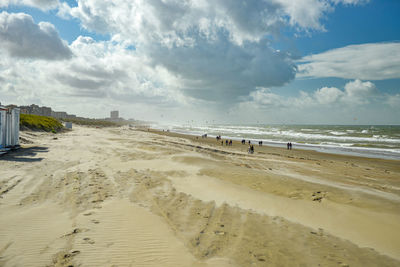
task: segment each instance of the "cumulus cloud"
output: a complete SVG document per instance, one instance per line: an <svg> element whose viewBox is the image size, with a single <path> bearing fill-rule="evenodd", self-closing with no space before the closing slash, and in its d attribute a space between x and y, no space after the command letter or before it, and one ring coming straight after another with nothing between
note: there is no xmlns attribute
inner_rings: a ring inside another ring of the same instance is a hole
<svg viewBox="0 0 400 267"><path fill-rule="evenodd" d="M377 93L377 91L376 87L373 83L368 81L366 82L362 82L362 81L357 79L357 80L350 82L348 82L345 86L345 91L349 97L353 98L354 97L368 97L373 95Z"/></svg>
<svg viewBox="0 0 400 267"><path fill-rule="evenodd" d="M200 28L202 33L212 36L213 32L222 28L226 30L236 42L240 43L246 40L258 40L267 34L276 33L283 24L289 23L302 29L322 29L321 20L327 12L331 12L336 4L343 3L357 4L366 1L362 0L248 0L240 1L218 0L185 0L181 1L173 0L154 0L140 1L116 0L112 2L101 0L78 0L78 7L71 7L64 3L60 9L60 13L66 15L68 14L81 20L83 26L89 29L101 32L121 33L131 38L147 36L166 38L179 39L183 41L183 35L187 35L193 28ZM147 28L153 28L152 34L143 30ZM126 27L128 22L130 27Z"/></svg>
<svg viewBox="0 0 400 267"><path fill-rule="evenodd" d="M7 51L12 57L54 60L68 59L72 57L72 53L68 46L59 36L58 32L52 24L45 22L40 22L39 24L35 24L31 16L23 13L13 13L11 14L4 11L0 14L0 47Z"/></svg>
<svg viewBox="0 0 400 267"><path fill-rule="evenodd" d="M60 11L80 19L84 27L99 32L110 32L114 34L113 38L135 46L137 52L146 56L153 67L159 66L174 74L179 80L179 89L188 96L206 100L233 101L239 96L246 95L257 86L279 86L293 79L295 74L295 67L287 53L273 50L266 41L261 41L264 36L278 31L279 27L283 20L278 11L282 7L279 3L271 1L244 1L240 2L230 1L168 1L154 0L133 2L121 0L116 4L104 1L89 1L79 1L78 7L70 8L68 12Z"/></svg>
<svg viewBox="0 0 400 267"><path fill-rule="evenodd" d="M313 92L309 93L301 91L299 97L291 97L287 98L273 92L267 88L262 88L254 92L250 93L248 102L251 102L260 107L270 108L275 107L280 107L287 108L294 107L302 109L309 108L315 108L321 106L342 107L357 106L369 104L375 100L384 100L383 102L393 106L397 99L396 96L384 95L380 93L372 82L363 82L360 80L356 80L346 83L343 90L335 87L323 87L318 89Z"/></svg>
<svg viewBox="0 0 400 267"><path fill-rule="evenodd" d="M251 93L250 96L251 101L259 105L264 106L285 106L287 105L287 101L281 96L272 92L270 89L266 88L259 88L258 90Z"/></svg>
<svg viewBox="0 0 400 267"><path fill-rule="evenodd" d="M33 7L38 8L44 10L48 10L57 8L59 5L59 1L57 0L2 0L0 3L0 7L7 7L11 5L20 5Z"/></svg>
<svg viewBox="0 0 400 267"><path fill-rule="evenodd" d="M290 1L290 0L280 0L283 6L283 12L289 17L289 21L291 25L297 27L301 30L324 30L324 26L321 23L321 19L325 16L323 15L333 9L330 1L312 0Z"/></svg>
<svg viewBox="0 0 400 267"><path fill-rule="evenodd" d="M217 42L211 43L200 41L199 46L177 49L170 49L163 47L153 46L146 49L146 55L151 55L151 64L163 66L179 78L182 82L180 89L184 91L187 95L206 100L233 101L239 96L246 95L256 87L279 86L289 81L294 78L296 69L294 65L285 53L279 52L262 45L246 44L241 47L234 45L230 45L223 35Z"/></svg>
<svg viewBox="0 0 400 267"><path fill-rule="evenodd" d="M145 58L137 55L135 51L127 50L123 47L110 41L97 42L89 37L79 37L68 47L75 56L66 61L45 61L17 60L5 54L5 51L0 50L0 76L3 80L0 84L0 92L4 92L2 99L6 95L22 103L39 103L37 99L49 103L57 109L57 103L69 103L83 112L87 112L86 108L92 112L98 109L97 103L117 103L121 106L131 106L138 103L156 104L161 107L169 107L184 106L188 100L179 93L173 85L177 84L175 77L163 69L149 67ZM91 102L95 98L96 102L87 105L76 105L73 103ZM6 86L12 84L16 94L11 94L13 89Z"/></svg>
<svg viewBox="0 0 400 267"><path fill-rule="evenodd" d="M335 87L324 87L319 89L314 93L315 99L316 99L318 103L325 104L330 104L335 102L344 95L344 92Z"/></svg>
<svg viewBox="0 0 400 267"><path fill-rule="evenodd" d="M63 3L59 10L60 15L66 17L70 16L79 19L83 27L94 32L111 34L113 40L135 48L138 53L148 58L153 67L163 67L179 79L179 89L188 96L200 99L230 102L248 94L257 87L281 86L294 78L297 69L289 52L273 50L271 42L273 36L277 36L283 27L289 25L303 31L324 29L321 20L327 12L331 11L338 2L327 0L301 0L297 1L281 0L249 0L241 1L219 0L180 1L174 0L155 0L139 1L117 0L113 1L79 0L77 6L71 7Z"/></svg>
<svg viewBox="0 0 400 267"><path fill-rule="evenodd" d="M400 46L399 42L393 43L376 43L357 45L352 45L304 57L299 62L297 77L310 77L314 78L329 77L337 77L346 79L379 80L400 78Z"/></svg>

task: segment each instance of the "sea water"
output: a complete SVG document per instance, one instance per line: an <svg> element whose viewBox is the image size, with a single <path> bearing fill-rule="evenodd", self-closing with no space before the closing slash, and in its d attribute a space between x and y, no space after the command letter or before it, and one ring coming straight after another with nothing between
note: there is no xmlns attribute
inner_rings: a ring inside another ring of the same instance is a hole
<svg viewBox="0 0 400 267"><path fill-rule="evenodd" d="M195 135L201 135L206 134L210 137L221 135L223 139L230 139L239 140L246 139L254 142L263 141L263 144L275 146L286 147L287 142L292 142L294 148L308 149L330 153L346 154L369 157L392 159L396 159L400 160L400 125L298 125L216 125L212 124L200 125L193 125L187 124L177 125L164 125L158 124L152 126L159 129L167 129L173 132Z"/></svg>

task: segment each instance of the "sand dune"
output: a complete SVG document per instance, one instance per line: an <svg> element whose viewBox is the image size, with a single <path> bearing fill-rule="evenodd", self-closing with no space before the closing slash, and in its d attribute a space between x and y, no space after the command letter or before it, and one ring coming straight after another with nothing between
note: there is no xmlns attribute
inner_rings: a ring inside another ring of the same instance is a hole
<svg viewBox="0 0 400 267"><path fill-rule="evenodd" d="M236 143L231 147L222 146L211 139L198 139L181 135L126 127L106 129L76 127L73 131L54 136L42 133L24 132L23 139L33 143L25 145L23 149L0 158L0 266L319 266L400 266L400 167L397 161L358 158L325 154L309 151L288 151L280 148L256 147L256 155L247 155L245 146Z"/></svg>

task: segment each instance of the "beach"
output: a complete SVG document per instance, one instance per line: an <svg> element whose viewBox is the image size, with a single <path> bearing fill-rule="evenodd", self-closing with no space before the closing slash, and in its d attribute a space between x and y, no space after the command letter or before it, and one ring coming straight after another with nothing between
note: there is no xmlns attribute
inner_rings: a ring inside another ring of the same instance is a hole
<svg viewBox="0 0 400 267"><path fill-rule="evenodd" d="M247 154L248 146L234 140L232 146L221 145L221 141L141 127L94 128L74 126L73 130L58 134L25 131L21 133L23 147L0 158L0 266L400 266L400 165L398 160L381 159L322 153L314 151L255 145L255 154Z"/></svg>

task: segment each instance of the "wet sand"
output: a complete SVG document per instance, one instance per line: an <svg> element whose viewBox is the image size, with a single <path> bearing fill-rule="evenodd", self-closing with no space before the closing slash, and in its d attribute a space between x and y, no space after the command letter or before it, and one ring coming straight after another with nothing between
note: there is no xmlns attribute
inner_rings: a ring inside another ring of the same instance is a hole
<svg viewBox="0 0 400 267"><path fill-rule="evenodd" d="M73 131L56 135L34 132L22 132L25 143L21 149L0 158L0 266L400 266L400 161L334 155L302 150L255 146L255 155L246 154L248 146L234 141L233 146L227 147L213 139L128 127L101 129L74 126Z"/></svg>

